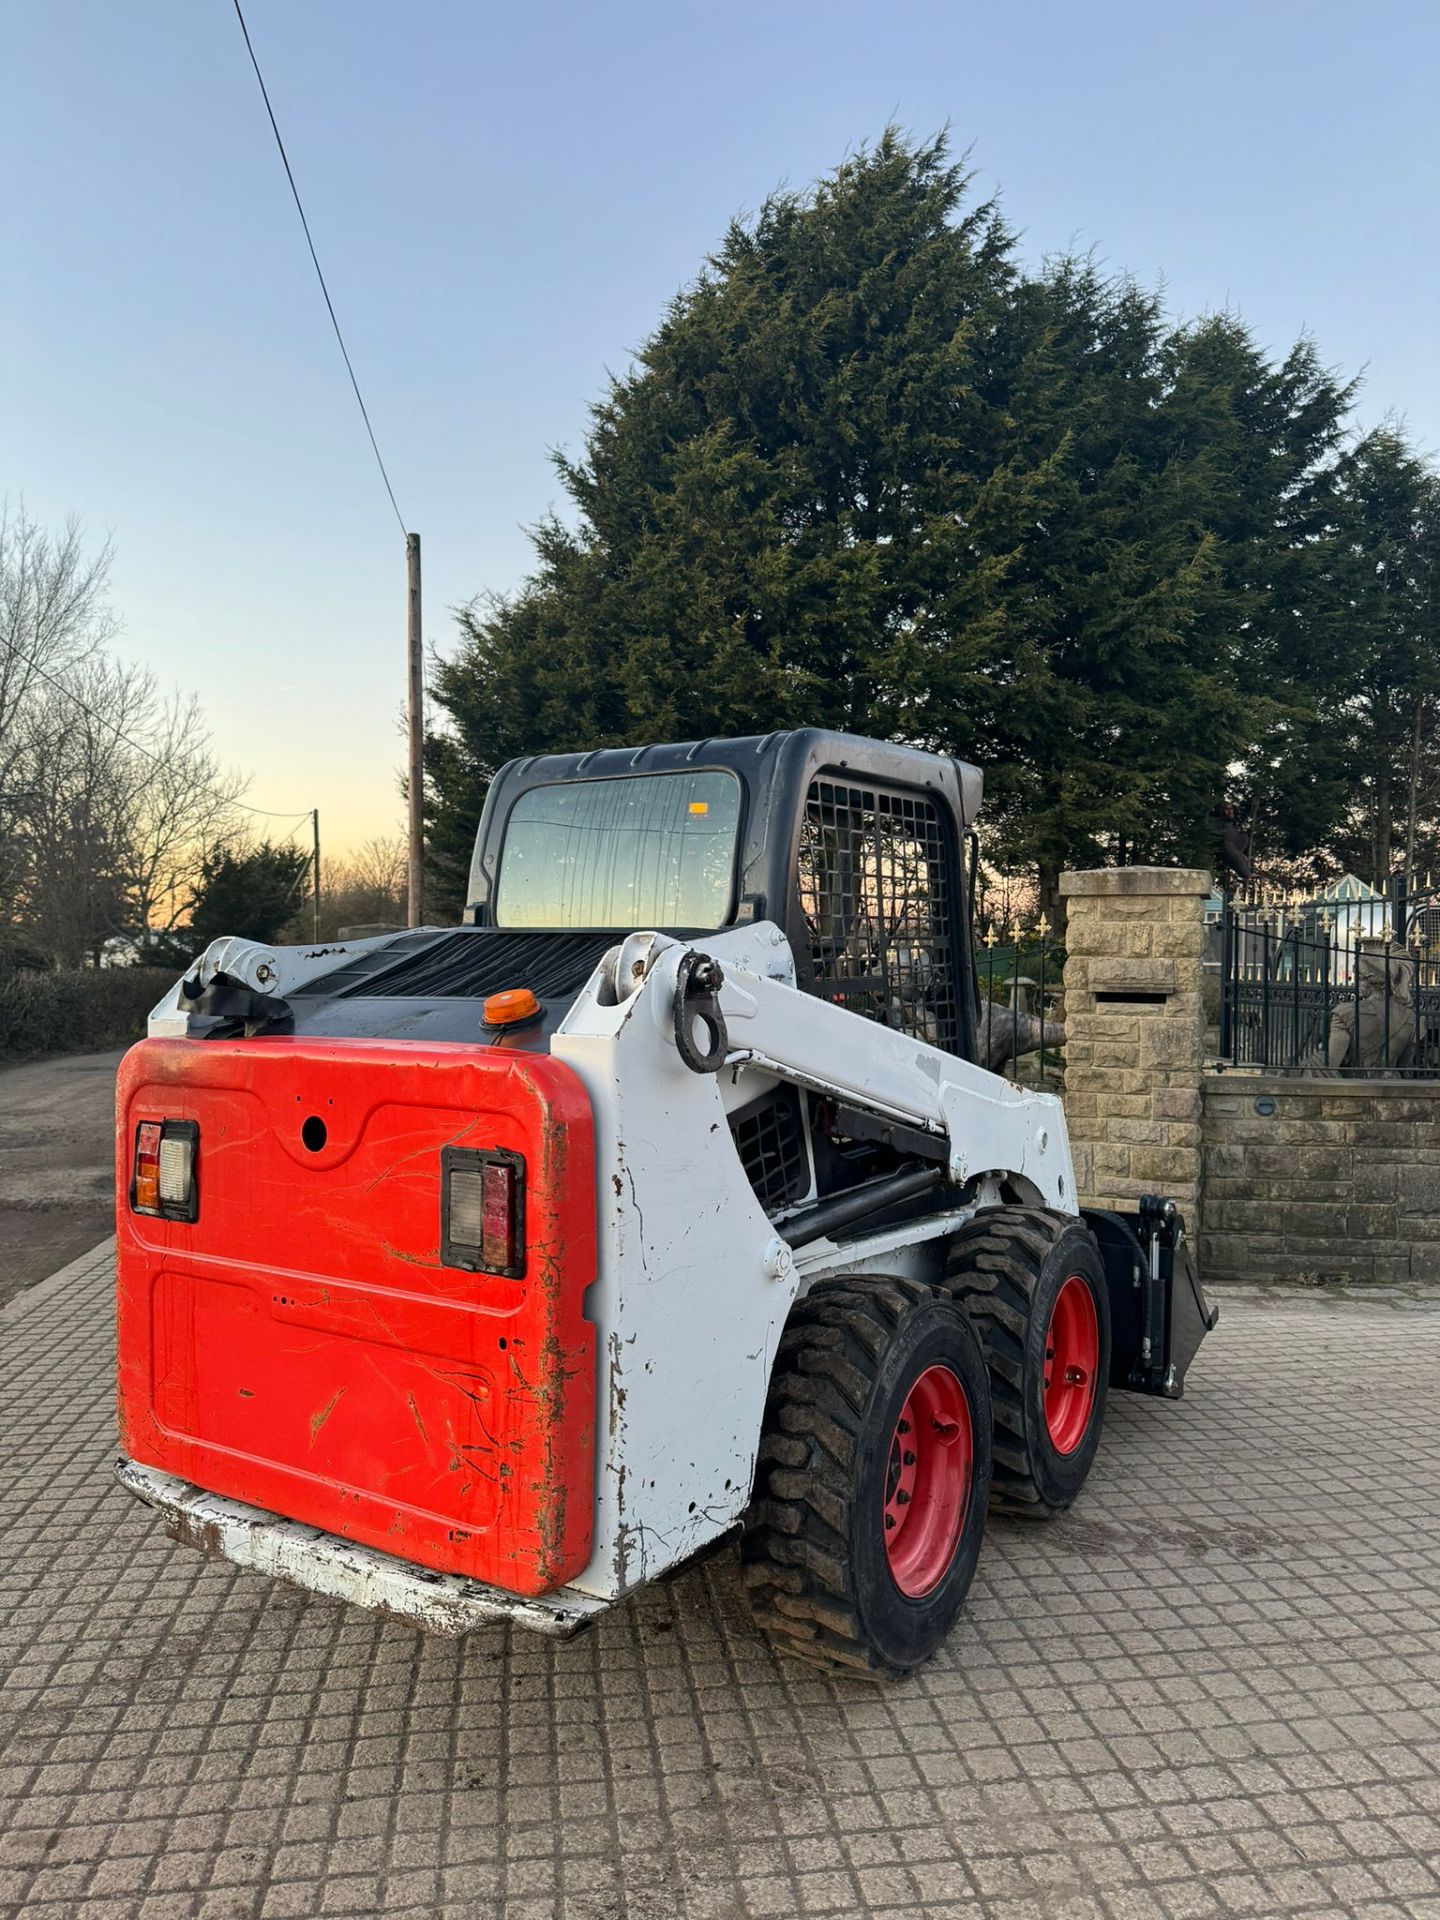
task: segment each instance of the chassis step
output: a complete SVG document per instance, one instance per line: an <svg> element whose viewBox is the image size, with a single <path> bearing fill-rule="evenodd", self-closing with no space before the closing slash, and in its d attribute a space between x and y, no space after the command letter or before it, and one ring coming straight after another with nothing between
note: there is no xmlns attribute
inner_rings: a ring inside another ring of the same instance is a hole
<svg viewBox="0 0 1440 1920"><path fill-rule="evenodd" d="M171 1537L208 1555L327 1597L373 1610L439 1636L458 1637L478 1628L509 1623L556 1638L571 1638L614 1603L566 1590L540 1597L518 1596L467 1578L440 1573L210 1492L121 1455L116 1462L117 1478L132 1495L161 1514Z"/></svg>

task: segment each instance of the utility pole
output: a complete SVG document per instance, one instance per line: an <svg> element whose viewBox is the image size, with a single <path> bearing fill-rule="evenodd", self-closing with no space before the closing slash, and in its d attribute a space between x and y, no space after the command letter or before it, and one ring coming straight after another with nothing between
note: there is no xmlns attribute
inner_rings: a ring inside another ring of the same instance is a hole
<svg viewBox="0 0 1440 1920"><path fill-rule="evenodd" d="M318 945L320 940L321 894L321 861L319 811L317 806L312 811L313 845L313 904L312 935L313 943Z"/></svg>
<svg viewBox="0 0 1440 1920"><path fill-rule="evenodd" d="M408 923L412 928L423 924L423 860L424 851L423 798L424 690L421 627L421 551L419 534L406 534L408 591Z"/></svg>

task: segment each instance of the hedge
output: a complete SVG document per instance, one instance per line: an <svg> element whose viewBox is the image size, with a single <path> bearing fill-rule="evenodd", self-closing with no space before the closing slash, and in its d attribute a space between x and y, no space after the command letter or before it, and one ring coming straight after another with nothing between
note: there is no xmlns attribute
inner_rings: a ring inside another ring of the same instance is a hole
<svg viewBox="0 0 1440 1920"><path fill-rule="evenodd" d="M169 968L123 967L85 970L44 972L0 969L0 1061L10 1062L39 1056L100 1050L124 1045L144 1035L146 1015L174 983L177 973Z"/></svg>

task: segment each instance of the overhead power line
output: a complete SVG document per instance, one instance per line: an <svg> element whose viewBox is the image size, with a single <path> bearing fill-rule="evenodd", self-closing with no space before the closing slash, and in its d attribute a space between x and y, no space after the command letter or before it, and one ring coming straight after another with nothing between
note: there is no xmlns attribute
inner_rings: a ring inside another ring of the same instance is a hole
<svg viewBox="0 0 1440 1920"><path fill-rule="evenodd" d="M407 530L387 472L318 257L291 165L239 1L234 0L234 7L294 200L312 261L341 353L384 485L403 536Z"/></svg>
<svg viewBox="0 0 1440 1920"><path fill-rule="evenodd" d="M93 721L109 730L114 736L154 765L163 769L165 764L161 756L137 740L114 721L96 710L61 679L8 638L0 636L0 642L12 656L21 660L50 685L62 694ZM309 817L312 809L298 810L292 814L258 808L237 799L229 803L244 811L262 817L289 820L299 822Z"/></svg>

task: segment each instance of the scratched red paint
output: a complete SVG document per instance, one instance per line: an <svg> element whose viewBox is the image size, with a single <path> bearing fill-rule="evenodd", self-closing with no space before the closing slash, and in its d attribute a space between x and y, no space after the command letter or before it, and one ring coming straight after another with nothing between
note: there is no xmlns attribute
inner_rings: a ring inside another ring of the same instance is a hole
<svg viewBox="0 0 1440 1920"><path fill-rule="evenodd" d="M230 1041L144 1040L121 1065L117 1103L119 1414L122 1444L133 1458L212 1490L434 1568L533 1596L563 1584L586 1565L591 1543L596 1395L594 1333L582 1310L596 1265L593 1129L588 1097L571 1069L547 1056L434 1043L259 1038ZM527 1269L523 1280L468 1273L440 1265L440 1149L449 1145L514 1149L525 1156ZM170 1116L199 1122L199 1219L190 1225L134 1215L127 1201L135 1126L143 1119ZM300 1130L311 1115L325 1121L325 1147L307 1151Z"/></svg>

